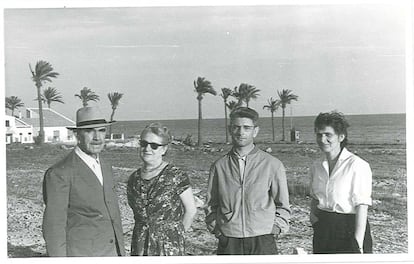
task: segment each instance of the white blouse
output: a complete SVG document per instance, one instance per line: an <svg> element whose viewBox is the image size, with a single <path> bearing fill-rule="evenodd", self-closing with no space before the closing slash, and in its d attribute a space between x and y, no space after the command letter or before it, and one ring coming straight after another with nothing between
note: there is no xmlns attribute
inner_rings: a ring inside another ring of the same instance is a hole
<svg viewBox="0 0 414 264"><path fill-rule="evenodd" d="M344 148L343 149L334 168L329 177L329 166L326 158L317 160L312 166L310 170L311 181L310 186L310 193L312 197L319 201L318 208L325 211L349 214L356 214L356 206L361 204L372 205L372 172L368 163Z"/></svg>

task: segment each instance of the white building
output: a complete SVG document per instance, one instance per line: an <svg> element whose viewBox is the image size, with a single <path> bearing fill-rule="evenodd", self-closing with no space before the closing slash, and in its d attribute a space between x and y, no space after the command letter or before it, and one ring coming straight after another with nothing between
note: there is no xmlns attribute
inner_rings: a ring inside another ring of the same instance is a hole
<svg viewBox="0 0 414 264"><path fill-rule="evenodd" d="M49 108L43 108L43 118L45 138L45 142L55 142L74 143L76 142L76 138L72 130L67 129L66 127L71 126L75 126L75 122L61 114ZM25 116L20 119L28 124L33 126L34 136L38 136L40 128L39 125L39 112L38 108L27 108Z"/></svg>
<svg viewBox="0 0 414 264"><path fill-rule="evenodd" d="M17 118L13 116L6 115L5 117L6 135L6 144L9 144L14 142L23 143L32 143L34 142L33 137L33 126L32 126Z"/></svg>

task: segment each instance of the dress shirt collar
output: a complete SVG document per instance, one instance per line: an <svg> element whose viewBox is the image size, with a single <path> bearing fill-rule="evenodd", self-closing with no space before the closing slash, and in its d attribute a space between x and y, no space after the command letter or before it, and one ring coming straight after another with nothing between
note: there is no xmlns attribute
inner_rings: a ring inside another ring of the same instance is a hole
<svg viewBox="0 0 414 264"><path fill-rule="evenodd" d="M339 155L338 160L337 162L341 162L347 159L351 156L352 156L352 153L347 150L345 146L341 151ZM323 162L328 162L327 157L326 159L326 155L325 157L324 155Z"/></svg>
<svg viewBox="0 0 414 264"><path fill-rule="evenodd" d="M80 146L76 146L75 149L75 153L88 164L92 164L98 162L99 164L99 156L98 154L96 159L91 156L87 154L78 147Z"/></svg>

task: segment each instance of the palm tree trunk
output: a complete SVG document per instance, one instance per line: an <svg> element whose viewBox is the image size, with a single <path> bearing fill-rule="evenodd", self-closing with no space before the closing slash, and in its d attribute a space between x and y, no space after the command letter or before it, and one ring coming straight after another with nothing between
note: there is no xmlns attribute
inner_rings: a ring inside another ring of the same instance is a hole
<svg viewBox="0 0 414 264"><path fill-rule="evenodd" d="M274 114L275 113L271 112L271 116L272 120L271 119L272 123L272 135L273 143L275 141L275 137L274 126Z"/></svg>
<svg viewBox="0 0 414 264"><path fill-rule="evenodd" d="M285 116L285 108L282 108L282 141L285 141L285 130L284 126Z"/></svg>
<svg viewBox="0 0 414 264"><path fill-rule="evenodd" d="M202 106L201 102L202 98L198 99L198 146L201 146L202 144L201 125L202 127Z"/></svg>
<svg viewBox="0 0 414 264"><path fill-rule="evenodd" d="M37 86L37 90L39 111L39 118L40 126L39 135L40 139L39 143L41 144L44 143L44 130L43 115L43 111L41 97L40 86Z"/></svg>
<svg viewBox="0 0 414 264"><path fill-rule="evenodd" d="M114 113L115 113L115 109L112 109L112 112L110 118L111 123L113 121ZM111 138L112 130L112 125L110 125L109 128L109 135Z"/></svg>
<svg viewBox="0 0 414 264"><path fill-rule="evenodd" d="M14 118L14 108L12 111L12 115Z"/></svg>
<svg viewBox="0 0 414 264"><path fill-rule="evenodd" d="M226 143L230 142L228 140L228 127L227 114L227 110L226 101L224 101L225 118L225 123L226 139Z"/></svg>

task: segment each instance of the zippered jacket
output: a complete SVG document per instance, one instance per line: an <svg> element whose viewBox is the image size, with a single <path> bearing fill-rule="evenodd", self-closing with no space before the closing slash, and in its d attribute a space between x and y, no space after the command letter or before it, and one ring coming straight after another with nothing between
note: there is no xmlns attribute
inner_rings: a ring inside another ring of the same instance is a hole
<svg viewBox="0 0 414 264"><path fill-rule="evenodd" d="M233 150L219 159L211 166L208 185L206 210L206 223L210 231L218 236L223 233L226 236L239 238L250 237L268 234L273 234L277 235L282 231L283 233L287 232L289 225L290 212L288 190L285 169L282 163L276 158L255 146L253 150L247 155L243 180L241 180L239 167L238 158Z"/></svg>

